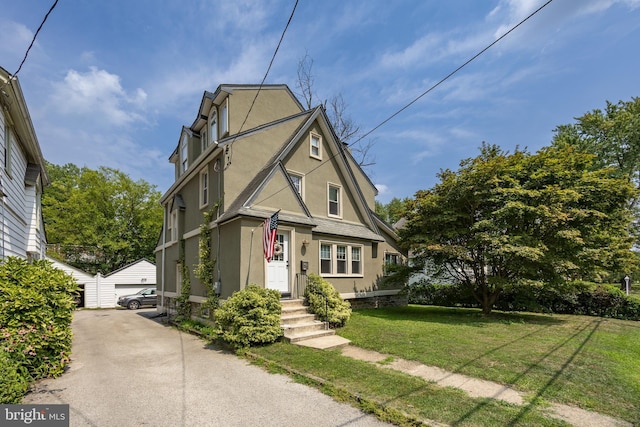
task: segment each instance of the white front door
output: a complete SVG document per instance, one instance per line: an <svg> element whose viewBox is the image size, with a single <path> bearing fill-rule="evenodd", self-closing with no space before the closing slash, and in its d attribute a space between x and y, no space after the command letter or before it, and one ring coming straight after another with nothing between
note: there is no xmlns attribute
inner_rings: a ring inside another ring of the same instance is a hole
<svg viewBox="0 0 640 427"><path fill-rule="evenodd" d="M277 290L283 293L290 293L289 284L289 232L278 232L276 240L276 248L280 247L281 251L279 255L274 255L270 262L267 265L267 288Z"/></svg>

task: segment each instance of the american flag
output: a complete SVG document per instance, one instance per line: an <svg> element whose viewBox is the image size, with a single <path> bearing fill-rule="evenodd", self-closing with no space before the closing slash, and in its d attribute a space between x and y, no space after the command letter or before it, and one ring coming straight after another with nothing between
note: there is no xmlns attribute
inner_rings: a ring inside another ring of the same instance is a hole
<svg viewBox="0 0 640 427"><path fill-rule="evenodd" d="M274 248L276 240L278 223L278 211L264 221L263 226L263 247L264 255L267 261L270 262L274 254Z"/></svg>

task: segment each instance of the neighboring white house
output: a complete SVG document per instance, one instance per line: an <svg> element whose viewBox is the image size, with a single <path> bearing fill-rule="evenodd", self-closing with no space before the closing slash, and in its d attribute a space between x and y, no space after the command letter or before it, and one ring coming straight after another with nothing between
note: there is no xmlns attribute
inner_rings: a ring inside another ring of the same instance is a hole
<svg viewBox="0 0 640 427"><path fill-rule="evenodd" d="M145 259L141 259L117 270L106 275L103 279L115 285L116 301L119 296L134 294L143 289L156 286L156 265Z"/></svg>
<svg viewBox="0 0 640 427"><path fill-rule="evenodd" d="M42 218L41 199L43 188L49 185L49 178L46 172L45 163L17 76L12 78L4 68L0 67L0 259L10 256L34 259L44 259L46 248L46 240Z"/></svg>
<svg viewBox="0 0 640 427"><path fill-rule="evenodd" d="M146 287L156 287L156 265L144 259L139 260L104 276L99 273L94 276L55 259L47 257L53 264L53 266L64 271L74 277L81 289L81 306L88 308L111 308L116 307L118 296L133 294Z"/></svg>

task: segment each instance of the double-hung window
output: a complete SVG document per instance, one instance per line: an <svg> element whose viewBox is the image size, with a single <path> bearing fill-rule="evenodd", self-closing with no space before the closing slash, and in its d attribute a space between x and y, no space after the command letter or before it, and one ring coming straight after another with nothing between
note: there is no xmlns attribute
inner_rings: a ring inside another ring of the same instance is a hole
<svg viewBox="0 0 640 427"><path fill-rule="evenodd" d="M229 132L229 126L228 119L229 121L228 112L228 97L224 102L221 109L221 117L220 121L221 131L221 135L224 136Z"/></svg>
<svg viewBox="0 0 640 427"><path fill-rule="evenodd" d="M336 185L330 184L328 186L328 215L335 217L342 217L341 206L341 187Z"/></svg>
<svg viewBox="0 0 640 427"><path fill-rule="evenodd" d="M200 173L200 208L204 208L208 205L209 191L209 177L208 168L204 168Z"/></svg>
<svg viewBox="0 0 640 427"><path fill-rule="evenodd" d="M320 273L324 276L363 276L362 255L362 246L338 243L324 242L320 242Z"/></svg>
<svg viewBox="0 0 640 427"><path fill-rule="evenodd" d="M299 174L291 172L289 172L289 178L290 178L297 193L302 197L303 197L303 176Z"/></svg>
<svg viewBox="0 0 640 427"><path fill-rule="evenodd" d="M188 139L187 135L184 135L182 139L180 152L181 172L182 173L186 172L188 168Z"/></svg>
<svg viewBox="0 0 640 427"><path fill-rule="evenodd" d="M171 241L174 242L178 240L178 235L177 214L177 210L176 212L175 210L171 212L169 221L169 225L170 233L169 233Z"/></svg>
<svg viewBox="0 0 640 427"><path fill-rule="evenodd" d="M214 107L211 114L210 119L210 139L212 143L213 143L217 142L218 138L218 119L217 112Z"/></svg>
<svg viewBox="0 0 640 427"><path fill-rule="evenodd" d="M319 160L322 160L322 141L321 136L313 133L311 133L310 136L310 156Z"/></svg>

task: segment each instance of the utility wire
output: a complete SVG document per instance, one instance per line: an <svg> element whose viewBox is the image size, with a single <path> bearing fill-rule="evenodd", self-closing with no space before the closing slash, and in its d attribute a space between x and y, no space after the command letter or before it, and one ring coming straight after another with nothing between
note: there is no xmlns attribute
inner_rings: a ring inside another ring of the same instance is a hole
<svg viewBox="0 0 640 427"><path fill-rule="evenodd" d="M34 34L34 35L16 72L11 75L10 79L17 76L25 62L31 49L34 44L39 33L47 19L56 6L59 0L55 0L49 10L44 17L42 21Z"/></svg>
<svg viewBox="0 0 640 427"><path fill-rule="evenodd" d="M504 38L552 2L554 0L549 0L541 6L490 44L480 51L446 76L433 85L410 102L387 118L349 145L355 144L369 135L388 122L401 113L427 94L439 86L459 71L477 58Z"/></svg>
<svg viewBox="0 0 640 427"><path fill-rule="evenodd" d="M551 3L554 0L549 0L542 5L495 40L458 67L418 96L363 135L348 145L353 145L372 133L391 120L429 93L439 86L455 74L484 53L504 38L531 18ZM340 145L339 151L306 173L308 175L330 161L343 151L342 143ZM289 187L284 187L253 204L255 205L263 202L283 191Z"/></svg>
<svg viewBox="0 0 640 427"><path fill-rule="evenodd" d="M287 23L282 33L279 41L270 61L269 65L265 74L259 86L255 96L247 113L236 135L229 145L231 146L235 141L237 137L242 131L245 125L257 99L263 85L266 80L280 47L283 40L286 32L292 20L296 10L299 0L296 0Z"/></svg>

